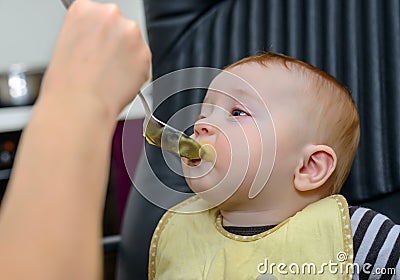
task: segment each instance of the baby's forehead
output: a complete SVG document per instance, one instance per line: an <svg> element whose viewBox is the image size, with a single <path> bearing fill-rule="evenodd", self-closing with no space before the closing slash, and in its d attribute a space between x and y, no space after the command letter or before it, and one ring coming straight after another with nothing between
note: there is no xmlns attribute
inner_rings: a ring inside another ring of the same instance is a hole
<svg viewBox="0 0 400 280"><path fill-rule="evenodd" d="M239 98L257 97L264 100L274 98L284 98L289 95L293 95L296 90L300 87L302 82L296 74L276 63L273 63L268 66L253 62L251 63L245 63L226 69L213 79L208 89L206 97L208 97L220 93Z"/></svg>

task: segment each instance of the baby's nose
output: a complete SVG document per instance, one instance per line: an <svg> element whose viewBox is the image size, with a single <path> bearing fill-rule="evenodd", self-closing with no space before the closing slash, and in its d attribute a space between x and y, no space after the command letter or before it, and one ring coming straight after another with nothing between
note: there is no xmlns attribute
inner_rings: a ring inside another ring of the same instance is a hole
<svg viewBox="0 0 400 280"><path fill-rule="evenodd" d="M200 122L196 122L194 126L194 134L200 136L210 135L214 134L215 130L211 125L204 123Z"/></svg>

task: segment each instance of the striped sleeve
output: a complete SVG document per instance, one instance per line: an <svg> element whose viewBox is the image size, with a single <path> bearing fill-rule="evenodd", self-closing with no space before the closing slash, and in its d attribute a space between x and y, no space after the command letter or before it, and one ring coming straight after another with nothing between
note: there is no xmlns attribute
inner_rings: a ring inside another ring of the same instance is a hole
<svg viewBox="0 0 400 280"><path fill-rule="evenodd" d="M400 280L400 225L396 225L387 217L370 209L359 207L349 207L353 237L354 261L355 265L354 270L353 279L366 280L364 279Z"/></svg>

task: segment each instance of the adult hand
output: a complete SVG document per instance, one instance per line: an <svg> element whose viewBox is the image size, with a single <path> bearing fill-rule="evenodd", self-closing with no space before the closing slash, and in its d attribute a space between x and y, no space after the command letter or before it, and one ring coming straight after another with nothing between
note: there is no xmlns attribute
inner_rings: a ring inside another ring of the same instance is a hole
<svg viewBox="0 0 400 280"><path fill-rule="evenodd" d="M139 27L136 23L123 17L116 4L103 4L85 0L77 0L70 7L50 64L43 83L41 95L51 94L57 91L57 95L63 94L69 98L77 98L73 95L78 95L78 98L87 98L83 94L90 94L104 106L112 115L117 116L126 104L133 99L143 83L149 79L151 54L147 45L142 39Z"/></svg>

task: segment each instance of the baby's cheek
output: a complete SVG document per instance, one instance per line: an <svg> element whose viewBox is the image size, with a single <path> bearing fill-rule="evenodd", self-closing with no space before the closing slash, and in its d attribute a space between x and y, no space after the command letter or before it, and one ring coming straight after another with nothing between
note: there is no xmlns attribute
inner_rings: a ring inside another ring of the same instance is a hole
<svg viewBox="0 0 400 280"><path fill-rule="evenodd" d="M216 155L216 165L215 163L216 168L222 171L223 170L227 171L231 162L232 153L236 148L231 145L233 143L230 143L226 137L220 137L219 141L216 142L214 146Z"/></svg>

